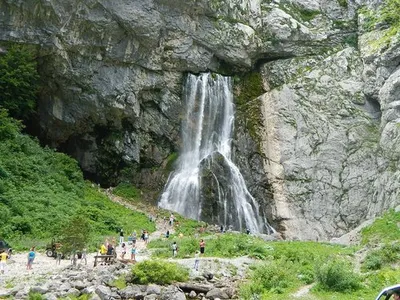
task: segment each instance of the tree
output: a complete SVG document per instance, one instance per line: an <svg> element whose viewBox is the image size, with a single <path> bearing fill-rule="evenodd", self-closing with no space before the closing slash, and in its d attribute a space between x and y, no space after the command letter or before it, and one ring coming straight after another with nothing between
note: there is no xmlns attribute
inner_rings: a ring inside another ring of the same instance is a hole
<svg viewBox="0 0 400 300"><path fill-rule="evenodd" d="M33 53L27 47L17 46L12 46L3 57L0 57L0 106L7 109L12 117L19 119L27 119L36 107L37 95L39 87L39 76L37 70L37 65Z"/></svg>
<svg viewBox="0 0 400 300"><path fill-rule="evenodd" d="M62 245L62 249L61 249L63 253L69 253L73 252L74 254L77 250L81 250L85 248L89 240L91 229L90 225L87 219L79 215L76 215L69 219L61 231L61 237L60 241Z"/></svg>

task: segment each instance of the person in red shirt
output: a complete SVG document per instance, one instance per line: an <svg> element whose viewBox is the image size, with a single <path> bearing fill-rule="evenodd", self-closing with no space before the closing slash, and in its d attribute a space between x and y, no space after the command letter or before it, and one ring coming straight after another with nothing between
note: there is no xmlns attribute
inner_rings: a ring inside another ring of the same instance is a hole
<svg viewBox="0 0 400 300"><path fill-rule="evenodd" d="M205 250L205 243L203 239L201 239L200 242L200 254L203 255Z"/></svg>

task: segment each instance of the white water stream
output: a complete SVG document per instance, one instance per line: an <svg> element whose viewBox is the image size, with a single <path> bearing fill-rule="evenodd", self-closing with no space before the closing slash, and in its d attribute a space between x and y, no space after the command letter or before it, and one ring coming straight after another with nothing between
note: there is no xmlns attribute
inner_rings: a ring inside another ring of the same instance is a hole
<svg viewBox="0 0 400 300"><path fill-rule="evenodd" d="M232 227L237 230L243 230L247 227L252 232L269 232L271 228L260 215L258 204L248 191L244 179L236 165L231 161L231 149L232 133L234 126L234 110L231 78L213 74L205 73L198 76L188 75L184 93L184 98L186 105L186 114L182 126L182 147L176 171L171 174L159 203L160 207L174 211L190 218L199 220L202 212L201 193L202 192L200 170L205 167L205 160L215 159L217 151L219 159L223 157L225 169L229 171L224 180L230 179L228 188L220 188L220 182L217 174L213 173L218 187L218 199L214 199L222 210L218 214L218 224Z"/></svg>

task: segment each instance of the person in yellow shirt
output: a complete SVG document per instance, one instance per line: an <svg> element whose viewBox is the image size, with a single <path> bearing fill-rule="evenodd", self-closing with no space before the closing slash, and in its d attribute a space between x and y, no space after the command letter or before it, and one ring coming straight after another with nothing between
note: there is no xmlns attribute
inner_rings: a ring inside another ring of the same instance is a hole
<svg viewBox="0 0 400 300"><path fill-rule="evenodd" d="M100 248L100 253L101 255L105 255L107 252L107 247L104 245L106 244L102 244Z"/></svg>
<svg viewBox="0 0 400 300"><path fill-rule="evenodd" d="M0 255L0 268L1 274L4 274L6 266L6 261L8 256L7 252L3 249L3 250Z"/></svg>
<svg viewBox="0 0 400 300"><path fill-rule="evenodd" d="M105 244L103 243L100 248L100 255L106 255L107 253L107 248ZM104 258L102 258L101 264L102 266L104 262Z"/></svg>

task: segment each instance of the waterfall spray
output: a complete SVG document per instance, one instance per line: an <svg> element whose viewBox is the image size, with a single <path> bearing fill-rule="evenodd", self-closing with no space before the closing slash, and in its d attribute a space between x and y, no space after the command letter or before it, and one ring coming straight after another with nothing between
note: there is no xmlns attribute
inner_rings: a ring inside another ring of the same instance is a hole
<svg viewBox="0 0 400 300"><path fill-rule="evenodd" d="M178 159L176 171L171 174L167 184L159 202L159 206L179 213L187 217L199 220L204 218L205 195L204 174L208 174L208 180L213 183L215 197L208 199L208 206L215 208L213 221L240 230L247 228L252 232L271 232L271 228L264 220L260 213L258 204L248 191L244 180L238 168L231 160L231 151L232 133L234 126L234 110L231 78L213 74L205 73L198 76L189 74L184 90L184 98L186 105L186 115L182 124L182 145L181 154ZM219 170L223 169L224 174L222 181L217 172L213 172L213 165L217 165Z"/></svg>

